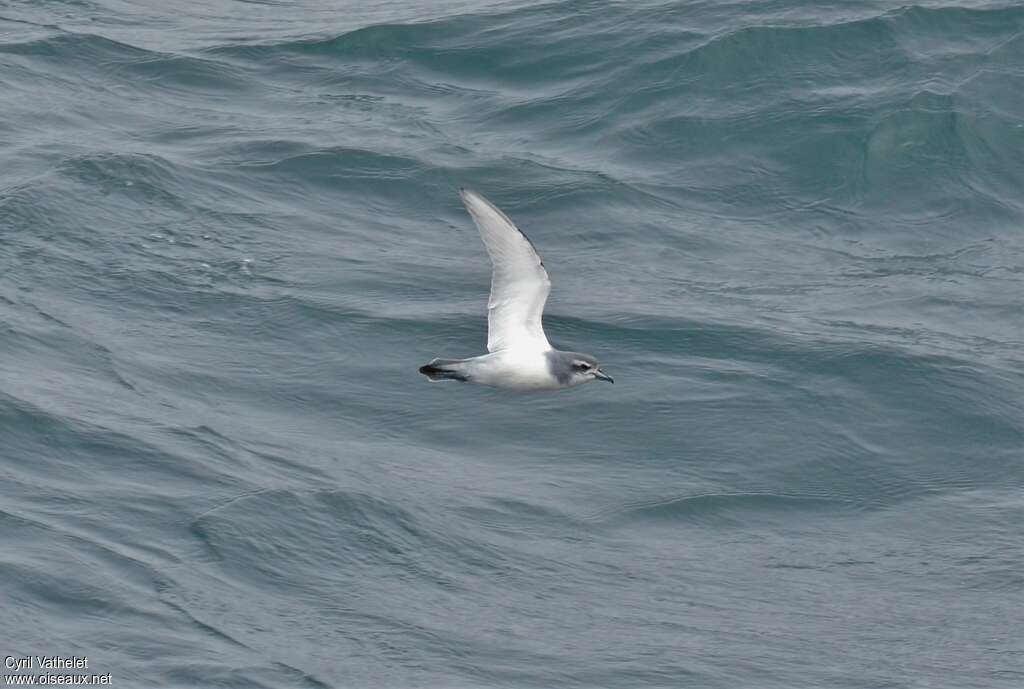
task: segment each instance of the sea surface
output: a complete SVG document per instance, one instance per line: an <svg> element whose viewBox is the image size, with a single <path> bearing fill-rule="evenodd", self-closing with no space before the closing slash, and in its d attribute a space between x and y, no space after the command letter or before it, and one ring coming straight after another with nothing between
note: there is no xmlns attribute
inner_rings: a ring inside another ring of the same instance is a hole
<svg viewBox="0 0 1024 689"><path fill-rule="evenodd" d="M1024 687L1024 7L1018 2L900 2L853 0L556 1L0 0L0 656L82 656L116 688L478 688L951 689ZM463 185L484 194L514 218L541 251L554 283L544 324L555 346L594 354L616 382L536 395L426 380L416 369L431 358L479 355L486 345L487 256L456 192Z"/></svg>

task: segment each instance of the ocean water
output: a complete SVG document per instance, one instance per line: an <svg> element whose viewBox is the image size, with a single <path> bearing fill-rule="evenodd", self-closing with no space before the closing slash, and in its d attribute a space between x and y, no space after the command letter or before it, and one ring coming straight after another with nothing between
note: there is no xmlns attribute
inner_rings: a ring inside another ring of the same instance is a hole
<svg viewBox="0 0 1024 689"><path fill-rule="evenodd" d="M392 2L109 0L0 1L0 656L83 656L116 687L452 687L951 688L1024 687L1024 5L1011 2L764 1ZM484 351L489 264L455 190L463 185L484 193L516 220L540 249L554 281L545 324L555 346L594 353L616 382L533 396L424 380L416 367L436 356L471 356Z"/></svg>

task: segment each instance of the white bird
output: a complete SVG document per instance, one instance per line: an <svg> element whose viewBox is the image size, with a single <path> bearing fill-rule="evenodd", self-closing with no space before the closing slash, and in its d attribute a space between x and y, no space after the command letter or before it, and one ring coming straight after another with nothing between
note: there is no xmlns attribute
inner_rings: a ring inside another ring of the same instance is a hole
<svg viewBox="0 0 1024 689"><path fill-rule="evenodd" d="M477 193L462 188L460 195L479 231L492 263L491 291L488 306L488 354L466 359L435 359L418 369L432 381L453 380L519 390L547 390L571 387L597 379L612 383L613 379L601 370L595 358L590 355L553 349L545 336L542 324L542 314L551 286L547 272L531 241L503 212Z"/></svg>

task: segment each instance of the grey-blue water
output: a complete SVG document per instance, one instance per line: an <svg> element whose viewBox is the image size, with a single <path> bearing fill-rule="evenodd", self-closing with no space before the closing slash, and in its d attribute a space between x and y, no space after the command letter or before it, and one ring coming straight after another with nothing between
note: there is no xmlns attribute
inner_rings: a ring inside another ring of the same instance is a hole
<svg viewBox="0 0 1024 689"><path fill-rule="evenodd" d="M1024 6L1010 2L765 1L695 2L284 2L116 0L0 0L0 656L83 656L116 687L456 687L945 688L1024 687ZM555 346L594 353L617 382L528 396L422 378L416 368L432 358L484 352L489 268L482 244L455 191L464 184L488 196L516 220L540 249L554 282L545 322Z"/></svg>

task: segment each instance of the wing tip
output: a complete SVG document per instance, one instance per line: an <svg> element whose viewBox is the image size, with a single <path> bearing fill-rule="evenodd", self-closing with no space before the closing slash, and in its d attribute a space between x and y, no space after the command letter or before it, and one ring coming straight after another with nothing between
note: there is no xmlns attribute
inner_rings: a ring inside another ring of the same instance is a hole
<svg viewBox="0 0 1024 689"><path fill-rule="evenodd" d="M533 242L526 233L521 230L503 211L479 193L465 187L459 187L459 193L460 197L470 214L476 217L472 207L473 204L481 204L495 213L500 217L516 232L525 239L532 249L541 267L546 271L546 267L536 247Z"/></svg>

